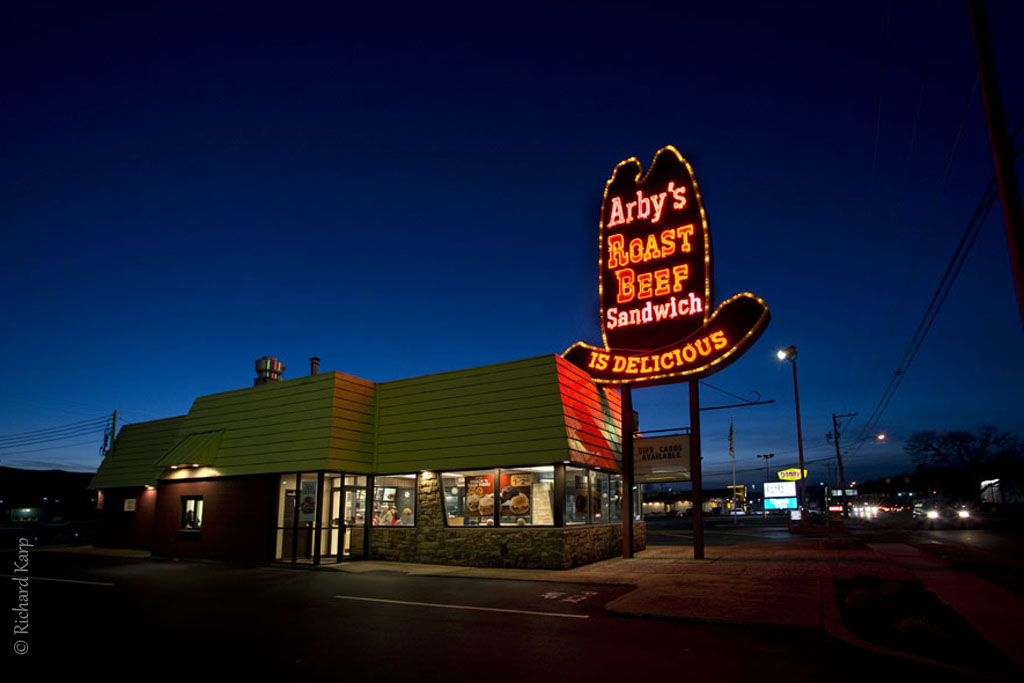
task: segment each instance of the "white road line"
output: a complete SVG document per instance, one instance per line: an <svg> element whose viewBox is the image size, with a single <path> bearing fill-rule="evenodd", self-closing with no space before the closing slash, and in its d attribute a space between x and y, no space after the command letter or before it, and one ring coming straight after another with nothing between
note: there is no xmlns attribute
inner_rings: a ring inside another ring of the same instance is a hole
<svg viewBox="0 0 1024 683"><path fill-rule="evenodd" d="M47 581L68 583L100 586L109 587L114 587L114 583L77 580L35 576L29 575L20 575L0 574L0 577L16 579L26 579L31 582L40 581Z"/></svg>
<svg viewBox="0 0 1024 683"><path fill-rule="evenodd" d="M540 616L581 619L588 619L589 615L568 614L510 609L433 603L418 602L397 600L350 596L335 595L336 599L383 603L427 607L479 611L483 611Z"/></svg>

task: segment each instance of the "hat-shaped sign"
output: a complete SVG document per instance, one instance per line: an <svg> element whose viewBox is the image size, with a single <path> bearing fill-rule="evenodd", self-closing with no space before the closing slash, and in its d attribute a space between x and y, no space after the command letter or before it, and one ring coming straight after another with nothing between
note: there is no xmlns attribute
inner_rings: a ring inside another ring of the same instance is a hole
<svg viewBox="0 0 1024 683"><path fill-rule="evenodd" d="M750 293L736 294L715 309L712 291L712 254L706 214L691 166L673 146L660 149L646 175L635 157L617 164L606 185L601 213L599 274L603 349L578 342L562 355L589 373L597 382L641 384L709 376L737 358L763 331L771 318L764 301Z"/></svg>

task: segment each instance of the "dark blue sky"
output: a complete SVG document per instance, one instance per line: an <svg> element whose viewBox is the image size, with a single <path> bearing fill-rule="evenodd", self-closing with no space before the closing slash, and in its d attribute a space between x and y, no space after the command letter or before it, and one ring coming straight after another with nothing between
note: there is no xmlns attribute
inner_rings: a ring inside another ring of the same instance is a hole
<svg viewBox="0 0 1024 683"><path fill-rule="evenodd" d="M707 381L739 395L758 392L773 405L704 413L706 470L710 484L726 484L728 421L733 415L741 481L760 481L757 453L775 452L774 465L796 464L791 368L773 357L777 347L798 345L806 456L811 462L829 457L831 413L860 413L843 434L851 444L882 395L993 172L965 2L653 3L598 2L493 7L379 3L380 10L305 3L284 11L258 3L117 5L41 2L4 10L0 22L0 224L3 234L0 436L46 428L118 411L129 422L184 414L195 396L251 385L254 358L274 354L289 366L286 378L306 374L308 356L321 356L322 367L380 381L560 352L576 341L599 342L597 284L598 217L603 186L616 162L635 155L646 167L661 146L674 144L692 164L708 211L719 300L747 290L767 300L774 320L746 357ZM847 459L850 479L907 469L901 442L917 429L972 428L986 423L1024 434L1018 395L1024 380L1024 343L998 205L881 422L888 444L866 443ZM1019 3L989 2L1004 102L1013 122L1024 112L1024 9ZM95 469L101 438L0 450L0 464ZM687 424L685 384L635 392L644 430ZM734 402L705 387L705 404ZM812 478L825 479L828 462L812 462Z"/></svg>

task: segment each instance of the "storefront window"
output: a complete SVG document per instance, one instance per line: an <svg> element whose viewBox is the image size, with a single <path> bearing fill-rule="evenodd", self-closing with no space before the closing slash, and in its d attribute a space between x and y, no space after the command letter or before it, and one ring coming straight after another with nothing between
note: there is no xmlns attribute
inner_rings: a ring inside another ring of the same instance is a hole
<svg viewBox="0 0 1024 683"><path fill-rule="evenodd" d="M449 526L493 526L495 522L495 470L450 473L443 473L442 478L447 522Z"/></svg>
<svg viewBox="0 0 1024 683"><path fill-rule="evenodd" d="M575 466L565 466L564 499L558 504L555 497L555 474L557 466L547 465L442 473L441 480L447 524L451 527L512 526L555 526L556 504L564 505L564 525L605 524L621 521L622 476Z"/></svg>
<svg viewBox="0 0 1024 683"><path fill-rule="evenodd" d="M564 516L566 525L584 524L588 523L588 510L589 482L588 471L582 468L566 466L565 471L565 503Z"/></svg>
<svg viewBox="0 0 1024 683"><path fill-rule="evenodd" d="M373 526L415 526L416 486L416 474L403 475L379 476L375 479L373 502Z"/></svg>
<svg viewBox="0 0 1024 683"><path fill-rule="evenodd" d="M591 486L592 522L596 524L603 523L608 523L610 520L609 508L610 504L610 494L608 474L604 472L594 471L591 474Z"/></svg>
<svg viewBox="0 0 1024 683"><path fill-rule="evenodd" d="M622 522L622 503L623 499L622 480L622 476L618 474L611 474L609 488L609 509L610 521L615 522Z"/></svg>
<svg viewBox="0 0 1024 683"><path fill-rule="evenodd" d="M530 467L500 470L499 485L499 521L501 525L520 526L549 526L554 524L553 506L554 488L554 466Z"/></svg>
<svg viewBox="0 0 1024 683"><path fill-rule="evenodd" d="M367 477L363 475L347 475L344 479L345 485L348 486L365 487L367 484Z"/></svg>

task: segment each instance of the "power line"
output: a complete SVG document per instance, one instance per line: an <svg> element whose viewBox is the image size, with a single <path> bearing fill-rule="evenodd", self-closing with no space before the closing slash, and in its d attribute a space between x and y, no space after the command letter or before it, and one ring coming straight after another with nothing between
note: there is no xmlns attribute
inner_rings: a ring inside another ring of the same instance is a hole
<svg viewBox="0 0 1024 683"><path fill-rule="evenodd" d="M63 433L28 439L12 440L0 444L0 449L16 448L31 445L41 444L67 440L83 436L89 434L101 433L105 430L106 426L102 423L93 427L80 429Z"/></svg>
<svg viewBox="0 0 1024 683"><path fill-rule="evenodd" d="M0 448L7 454L13 449L64 441L106 431L110 423L111 418L103 417L50 428L11 434L0 437Z"/></svg>
<svg viewBox="0 0 1024 683"><path fill-rule="evenodd" d="M946 269L898 366L875 407L853 445L851 455L855 454L884 415L905 375L921 347L968 256L998 196L996 192L996 180L994 177L988 184ZM1014 133L1014 140L1018 136L1024 121L1020 121ZM1020 147L1015 152L1014 157L1018 156L1020 152Z"/></svg>
<svg viewBox="0 0 1024 683"><path fill-rule="evenodd" d="M95 446L98 439L94 438L87 441L83 441L75 443L56 446L49 446L42 448L14 451L9 451L3 450L2 455L6 458L10 457L42 452L49 452L55 450L61 450L75 447L86 446Z"/></svg>
<svg viewBox="0 0 1024 683"><path fill-rule="evenodd" d="M879 58L878 91L876 110L876 123L873 148L871 171L869 175L869 192L873 189L878 156L881 126L883 91L883 78L885 70L885 62L890 35L891 26L892 4L891 0L886 7L885 25Z"/></svg>
<svg viewBox="0 0 1024 683"><path fill-rule="evenodd" d="M42 433L50 432L67 429L109 420L108 415L58 426L23 432L9 434L0 436L0 441L8 439L26 437Z"/></svg>
<svg viewBox="0 0 1024 683"><path fill-rule="evenodd" d="M971 108L981 80L976 77L964 108L963 114L948 155L946 165L940 178L927 218L921 225L926 226L917 232L922 235L925 228L935 222L944 191L966 124L970 118ZM905 276L900 287L901 291L906 290L914 279L920 257L920 250L914 252L913 258L909 267L905 269ZM894 320L888 327L890 334L895 323L903 309L903 305L898 305L890 319Z"/></svg>
<svg viewBox="0 0 1024 683"><path fill-rule="evenodd" d="M700 381L701 385L717 391L731 397L741 401L749 402L750 400L715 386L711 385L705 381Z"/></svg>

